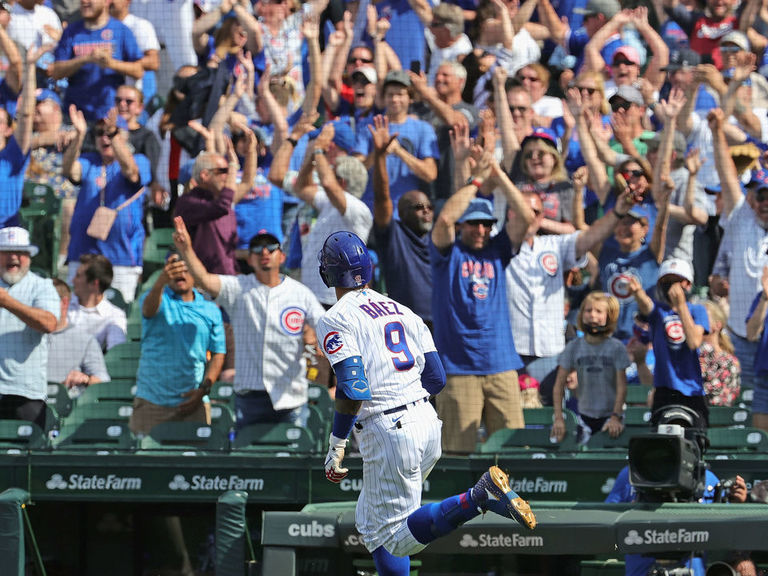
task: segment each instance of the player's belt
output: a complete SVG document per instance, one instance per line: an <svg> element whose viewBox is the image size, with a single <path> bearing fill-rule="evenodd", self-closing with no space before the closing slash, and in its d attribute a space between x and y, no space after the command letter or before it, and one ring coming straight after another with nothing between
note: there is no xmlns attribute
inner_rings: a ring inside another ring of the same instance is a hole
<svg viewBox="0 0 768 576"><path fill-rule="evenodd" d="M422 398L415 401L411 402L383 411L383 414L388 415L392 414L408 409L409 406L415 406L424 402L428 402L429 396Z"/></svg>

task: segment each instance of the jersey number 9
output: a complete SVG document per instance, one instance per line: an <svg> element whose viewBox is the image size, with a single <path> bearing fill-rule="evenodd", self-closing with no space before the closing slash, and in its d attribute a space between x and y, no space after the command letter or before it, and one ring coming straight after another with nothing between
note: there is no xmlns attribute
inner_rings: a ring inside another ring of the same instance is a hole
<svg viewBox="0 0 768 576"><path fill-rule="evenodd" d="M385 325L384 330L386 347L393 354L392 361L397 371L408 371L413 367L415 362L412 354L409 349L403 326L400 322L392 322Z"/></svg>

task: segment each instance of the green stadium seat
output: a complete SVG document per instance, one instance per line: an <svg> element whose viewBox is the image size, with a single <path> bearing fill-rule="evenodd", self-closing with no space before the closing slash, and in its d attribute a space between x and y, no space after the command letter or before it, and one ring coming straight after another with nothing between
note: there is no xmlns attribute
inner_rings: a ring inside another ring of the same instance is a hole
<svg viewBox="0 0 768 576"><path fill-rule="evenodd" d="M139 360L141 353L141 344L138 342L127 341L117 345L109 349L105 355L105 361L112 359L130 359Z"/></svg>
<svg viewBox="0 0 768 576"><path fill-rule="evenodd" d="M46 403L54 408L61 417L66 417L70 413L73 403L73 402L66 387L59 383L53 382L48 382L47 387L47 399Z"/></svg>
<svg viewBox="0 0 768 576"><path fill-rule="evenodd" d="M82 406L107 401L118 401L124 403L132 403L135 396L136 389L136 385L135 381L108 381L92 385L86 388L76 401L78 406Z"/></svg>
<svg viewBox="0 0 768 576"><path fill-rule="evenodd" d="M652 388L648 386L640 385L628 385L627 388L626 400L625 401L627 406L647 406L648 395Z"/></svg>
<svg viewBox="0 0 768 576"><path fill-rule="evenodd" d="M231 382L218 381L214 383L209 394L209 397L212 403L229 404L233 403L234 399L234 388Z"/></svg>
<svg viewBox="0 0 768 576"><path fill-rule="evenodd" d="M61 424L61 418L55 408L49 404L46 404L46 409L45 424L43 430L44 434L48 437L55 436L60 428Z"/></svg>
<svg viewBox="0 0 768 576"><path fill-rule="evenodd" d="M145 241L143 255L143 265L144 273L151 275L154 272L164 267L167 253L170 248L174 246L173 239L174 228L159 228L152 231Z"/></svg>
<svg viewBox="0 0 768 576"><path fill-rule="evenodd" d="M334 402L325 386L314 384L310 384L308 390L308 403L317 407L318 410L329 418L333 418L334 408Z"/></svg>
<svg viewBox="0 0 768 576"><path fill-rule="evenodd" d="M39 252L32 260L32 267L44 270L53 278L58 274L58 258L60 243L60 222L61 201L57 196L55 191L50 185L29 181L25 181L23 189L22 206L19 211L21 223L29 232L32 243L39 247Z"/></svg>
<svg viewBox="0 0 768 576"><path fill-rule="evenodd" d="M39 450L46 449L48 445L47 437L39 426L33 422L22 420L0 420L0 453L9 454L18 454L24 451L31 450Z"/></svg>
<svg viewBox="0 0 768 576"><path fill-rule="evenodd" d="M768 432L757 428L746 427L742 428L708 428L707 435L709 442L709 452L715 452L719 451L730 452L747 452L768 453Z"/></svg>
<svg viewBox="0 0 768 576"><path fill-rule="evenodd" d="M625 411L624 420L625 427L641 427L650 430L651 415L652 413L650 408L643 406L628 406Z"/></svg>
<svg viewBox="0 0 768 576"><path fill-rule="evenodd" d="M747 407L751 406L753 399L754 393L754 389L748 388L742 388L739 397L736 404L742 407Z"/></svg>
<svg viewBox="0 0 768 576"><path fill-rule="evenodd" d="M131 304L126 302L123 294L119 290L112 288L108 288L104 293L104 297L111 303L122 310L127 314L130 310Z"/></svg>
<svg viewBox="0 0 768 576"><path fill-rule="evenodd" d="M142 332L142 327L141 320L135 321L129 316L127 324L127 340L133 342L137 342L141 340Z"/></svg>
<svg viewBox="0 0 768 576"><path fill-rule="evenodd" d="M612 438L605 430L592 435L582 449L589 451L596 451L617 450L625 452L629 449L629 442L631 438L639 434L644 434L652 432L650 428L634 426L636 427L626 427L617 438Z"/></svg>
<svg viewBox="0 0 768 576"><path fill-rule="evenodd" d="M71 412L66 418L62 420L60 427L60 436L65 436L72 433L81 423L91 420L105 420L116 423L123 423L127 424L133 411L133 404L132 400L121 401L115 400L105 400L98 402L87 403L81 404L78 399Z"/></svg>
<svg viewBox="0 0 768 576"><path fill-rule="evenodd" d="M735 406L731 407L717 406L709 406L709 427L751 426L751 409Z"/></svg>
<svg viewBox="0 0 768 576"><path fill-rule="evenodd" d="M69 450L130 451L136 449L136 439L130 431L127 421L116 421L112 419L90 419L80 423L58 437L54 444L55 450Z"/></svg>
<svg viewBox="0 0 768 576"><path fill-rule="evenodd" d="M281 424L252 424L239 430L232 445L232 451L283 453L294 455L305 454L312 452L315 445L314 440L308 430L289 424L279 423Z"/></svg>
<svg viewBox="0 0 768 576"><path fill-rule="evenodd" d="M327 418L316 405L309 404L309 415L307 423L307 428L315 439L316 443L315 450L319 452L325 451L331 428L332 421Z"/></svg>
<svg viewBox="0 0 768 576"><path fill-rule="evenodd" d="M184 422L170 421L160 423L154 426L148 435L142 438L139 442L140 450L175 450L186 449L198 451L226 451L230 448L227 433L217 427L197 422Z"/></svg>
<svg viewBox="0 0 768 576"><path fill-rule="evenodd" d="M210 404L211 425L227 433L234 427L235 419L234 413L228 404L212 403Z"/></svg>
<svg viewBox="0 0 768 576"><path fill-rule="evenodd" d="M135 380L138 369L139 362L138 358L129 359L115 358L111 358L106 355L105 360L106 367L111 380Z"/></svg>
<svg viewBox="0 0 768 576"><path fill-rule="evenodd" d="M574 431L567 428L566 435L562 442L558 443L550 440L550 427L541 427L539 428L507 429L502 429L495 432L483 443L479 445L479 453L484 454L500 454L513 452L573 452L579 450Z"/></svg>

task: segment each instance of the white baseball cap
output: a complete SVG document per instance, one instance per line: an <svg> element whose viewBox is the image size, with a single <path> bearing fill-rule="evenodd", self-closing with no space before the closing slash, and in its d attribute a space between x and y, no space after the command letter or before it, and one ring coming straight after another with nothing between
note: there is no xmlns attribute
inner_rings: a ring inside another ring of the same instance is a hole
<svg viewBox="0 0 768 576"><path fill-rule="evenodd" d="M660 279L668 275L674 275L687 280L693 284L693 272L691 264L687 261L675 258L664 260L659 269L658 278Z"/></svg>
<svg viewBox="0 0 768 576"><path fill-rule="evenodd" d="M30 243L29 233L26 229L19 227L7 227L0 229L0 252L28 252L31 258L37 255L39 251L38 247Z"/></svg>

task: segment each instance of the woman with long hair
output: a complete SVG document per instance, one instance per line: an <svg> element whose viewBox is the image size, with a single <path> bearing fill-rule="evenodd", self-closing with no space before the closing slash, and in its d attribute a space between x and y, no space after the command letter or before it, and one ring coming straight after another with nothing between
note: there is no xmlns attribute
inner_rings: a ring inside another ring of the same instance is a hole
<svg viewBox="0 0 768 576"><path fill-rule="evenodd" d="M741 387L741 371L739 361L733 354L734 350L733 345L726 330L727 318L719 304L710 299L703 303L707 310L710 328L709 332L705 333L703 342L699 349L699 358L701 366L704 388L707 398L708 404L712 406L733 406L739 396Z"/></svg>

